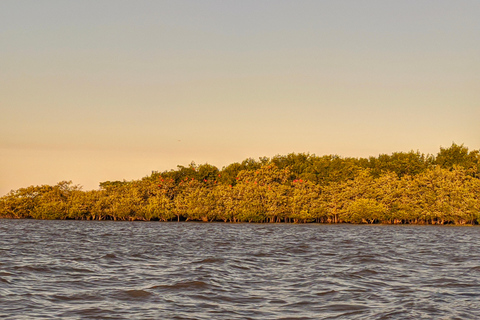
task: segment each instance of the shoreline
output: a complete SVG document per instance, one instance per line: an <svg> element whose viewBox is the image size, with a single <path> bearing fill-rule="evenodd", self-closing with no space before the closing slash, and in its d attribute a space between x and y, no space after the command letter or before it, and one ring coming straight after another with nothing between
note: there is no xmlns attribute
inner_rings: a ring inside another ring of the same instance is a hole
<svg viewBox="0 0 480 320"><path fill-rule="evenodd" d="M124 223L147 223L178 224L216 224L239 225L247 224L248 225L321 225L344 226L352 225L353 226L427 226L450 227L480 227L480 224L438 224L416 223L360 223L340 222L336 223L306 222L237 222L211 221L207 221L209 222L192 220L186 221L170 221L148 220L121 220L105 219L101 220L71 219L45 219L23 218L18 218L0 217L0 220L10 220L14 221L18 220L33 221L78 221Z"/></svg>

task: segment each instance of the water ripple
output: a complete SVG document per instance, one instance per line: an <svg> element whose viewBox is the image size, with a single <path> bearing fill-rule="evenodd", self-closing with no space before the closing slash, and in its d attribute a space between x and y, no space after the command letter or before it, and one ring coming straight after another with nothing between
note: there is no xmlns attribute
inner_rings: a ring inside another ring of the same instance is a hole
<svg viewBox="0 0 480 320"><path fill-rule="evenodd" d="M120 319L131 318L154 319L437 319L480 319L480 228L420 226L288 225L112 222L73 221L0 220L0 318L11 319L79 319Z"/></svg>

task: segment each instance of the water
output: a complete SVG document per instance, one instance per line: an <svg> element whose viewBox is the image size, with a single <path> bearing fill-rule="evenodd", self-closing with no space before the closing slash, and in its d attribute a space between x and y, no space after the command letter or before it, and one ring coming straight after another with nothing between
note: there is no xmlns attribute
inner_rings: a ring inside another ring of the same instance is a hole
<svg viewBox="0 0 480 320"><path fill-rule="evenodd" d="M11 319L320 319L480 319L480 228L474 227L314 225L126 222L0 220L0 318Z"/></svg>

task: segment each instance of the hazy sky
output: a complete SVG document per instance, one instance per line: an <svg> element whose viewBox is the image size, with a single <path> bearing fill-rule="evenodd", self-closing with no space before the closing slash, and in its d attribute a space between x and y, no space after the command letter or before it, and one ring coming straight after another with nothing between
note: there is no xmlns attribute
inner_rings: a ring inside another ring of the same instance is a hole
<svg viewBox="0 0 480 320"><path fill-rule="evenodd" d="M418 150L425 153L437 153L440 146L450 146L453 141L474 149L480 149L480 1L411 0L251 1L133 1L1 0L0 5L0 195L21 187L71 180L87 189L96 189L100 181L140 179L153 171L162 171L195 162L222 166L247 158L299 152L359 157L399 151Z"/></svg>

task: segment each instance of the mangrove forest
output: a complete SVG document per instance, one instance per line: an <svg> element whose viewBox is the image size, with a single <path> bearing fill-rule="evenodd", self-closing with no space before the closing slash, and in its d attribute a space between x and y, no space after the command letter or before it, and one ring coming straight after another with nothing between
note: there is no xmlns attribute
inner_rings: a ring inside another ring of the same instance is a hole
<svg viewBox="0 0 480 320"><path fill-rule="evenodd" d="M0 218L45 219L175 221L282 223L452 224L457 225L475 225L480 223L480 154L478 150L469 151L467 147L453 143L449 148L441 148L436 155L426 155L417 151L382 154L377 157L361 158L342 157L334 155L319 156L303 153L246 160L226 166L221 169L209 164L179 166L174 170L159 172L155 171L142 179L130 181L108 181L100 183L98 190L85 191L70 181L62 181L55 185L31 186L14 190L0 198Z"/></svg>

